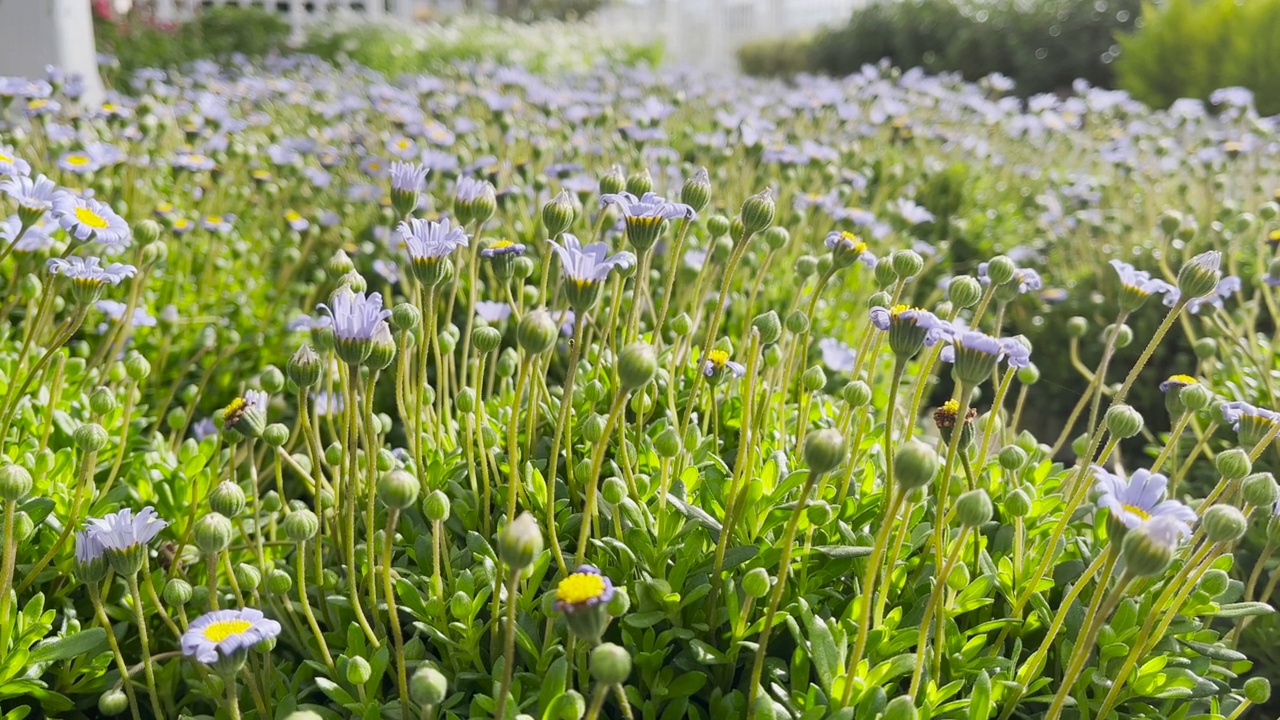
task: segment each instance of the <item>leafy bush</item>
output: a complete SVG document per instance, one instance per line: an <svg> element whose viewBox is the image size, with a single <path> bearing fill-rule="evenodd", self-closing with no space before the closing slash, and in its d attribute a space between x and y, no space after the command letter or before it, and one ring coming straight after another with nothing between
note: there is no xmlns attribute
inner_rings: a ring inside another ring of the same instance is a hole
<svg viewBox="0 0 1280 720"><path fill-rule="evenodd" d="M739 68L746 74L759 77L779 77L815 70L812 38L807 35L786 38L761 40L743 44L736 52Z"/></svg>
<svg viewBox="0 0 1280 720"><path fill-rule="evenodd" d="M261 57L284 47L290 30L288 23L280 14L253 7L222 6L203 11L192 20L178 25L161 24L142 12L134 12L117 19L103 14L95 14L95 32L99 50L115 57L117 68L126 74L143 67L177 68L195 60L206 58L225 59L237 54L250 58Z"/></svg>
<svg viewBox="0 0 1280 720"><path fill-rule="evenodd" d="M1265 114L1280 113L1280 0L1252 0L1242 3L1231 0L1168 0L1160 5L1147 3L1143 10L1143 28L1120 41L1123 51L1116 69L1119 85L1144 102L1159 107L1166 107L1181 97L1207 99L1219 87L1242 86L1254 91L1259 111Z"/></svg>
<svg viewBox="0 0 1280 720"><path fill-rule="evenodd" d="M900 67L922 67L932 72L953 71L972 81L996 72L1012 78L1021 94L1061 91L1080 77L1097 86L1111 86L1116 33L1133 28L1136 22L1141 0L1111 0L1096 3L1073 0L1038 0L1029 4L1012 0L979 3L965 0L881 0L856 11L846 26L824 32L815 40L815 66L831 74L843 75L885 58Z"/></svg>

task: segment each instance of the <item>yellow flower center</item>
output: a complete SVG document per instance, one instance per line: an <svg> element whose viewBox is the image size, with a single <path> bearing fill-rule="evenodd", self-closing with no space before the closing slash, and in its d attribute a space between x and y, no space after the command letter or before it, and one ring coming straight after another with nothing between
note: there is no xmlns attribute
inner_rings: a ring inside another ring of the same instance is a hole
<svg viewBox="0 0 1280 720"><path fill-rule="evenodd" d="M291 210L285 213L285 219L290 222L295 222L302 219L301 214L295 211Z"/></svg>
<svg viewBox="0 0 1280 720"><path fill-rule="evenodd" d="M952 399L945 402L942 408L945 411L952 414L958 414L959 408L958 400Z"/></svg>
<svg viewBox="0 0 1280 720"><path fill-rule="evenodd" d="M48 101L44 99L34 99L28 102L28 109L40 109L44 107L48 104Z"/></svg>
<svg viewBox="0 0 1280 720"><path fill-rule="evenodd" d="M100 215L86 207L77 207L74 212L75 217L80 223L96 230L99 230L108 227L108 221Z"/></svg>
<svg viewBox="0 0 1280 720"><path fill-rule="evenodd" d="M204 633L205 639L215 643L219 643L232 636L241 634L249 630L252 626L251 621L240 619L220 621L212 623L204 629Z"/></svg>
<svg viewBox="0 0 1280 720"><path fill-rule="evenodd" d="M89 157L82 155L71 155L66 158L67 163L74 166L82 166L89 163Z"/></svg>
<svg viewBox="0 0 1280 720"><path fill-rule="evenodd" d="M371 171L378 171L381 169L381 165L377 162L368 164Z"/></svg>
<svg viewBox="0 0 1280 720"><path fill-rule="evenodd" d="M1121 508L1137 516L1143 521L1147 520L1151 517L1148 512L1138 507L1128 504L1123 504Z"/></svg>
<svg viewBox="0 0 1280 720"><path fill-rule="evenodd" d="M157 205L156 211L160 213L167 213L172 212L173 208L173 204L166 202L162 202Z"/></svg>
<svg viewBox="0 0 1280 720"><path fill-rule="evenodd" d="M102 106L102 110L109 113L116 111L116 105L109 103L104 103Z"/></svg>
<svg viewBox="0 0 1280 720"><path fill-rule="evenodd" d="M410 142L406 139L402 139L397 142L397 147L401 149L406 149L410 147Z"/></svg>
<svg viewBox="0 0 1280 720"><path fill-rule="evenodd" d="M269 172L264 170L254 170L251 176L256 179L263 180L270 179L271 176Z"/></svg>
<svg viewBox="0 0 1280 720"><path fill-rule="evenodd" d="M586 573L573 573L560 582L557 588L557 599L567 604L581 604L602 595L605 590L604 580L601 575Z"/></svg>
<svg viewBox="0 0 1280 720"><path fill-rule="evenodd" d="M1269 239L1274 242L1280 242L1280 230L1272 230L1269 235ZM0 160L4 160L6 158L0 157Z"/></svg>
<svg viewBox="0 0 1280 720"><path fill-rule="evenodd" d="M208 223L217 225L222 223L223 219L219 217L210 215L211 216L206 216L206 220Z"/></svg>
<svg viewBox="0 0 1280 720"><path fill-rule="evenodd" d="M189 227L191 223L187 220L183 218L178 218L180 219L175 220L173 224L175 229L185 229Z"/></svg>
<svg viewBox="0 0 1280 720"><path fill-rule="evenodd" d="M707 360L717 367L723 366L728 361L729 357L727 352L720 350L712 350L708 353Z"/></svg>
<svg viewBox="0 0 1280 720"><path fill-rule="evenodd" d="M11 163L15 160L13 157L0 153L0 162L7 163Z"/></svg>
<svg viewBox="0 0 1280 720"><path fill-rule="evenodd" d="M1237 141L1230 141L1224 144L1224 149L1228 152L1235 152L1237 153L1242 151L1244 146L1242 142Z"/></svg>
<svg viewBox="0 0 1280 720"><path fill-rule="evenodd" d="M491 243L490 248L493 249L504 249L509 247L513 247L514 243L508 240L499 240Z"/></svg>
<svg viewBox="0 0 1280 720"><path fill-rule="evenodd" d="M230 402L224 409L224 414L227 416L231 416L243 410L247 403L243 397L237 397Z"/></svg>
<svg viewBox="0 0 1280 720"><path fill-rule="evenodd" d="M1195 384L1198 382L1194 377L1184 374L1176 374L1169 377L1168 381L1172 383L1186 385Z"/></svg>

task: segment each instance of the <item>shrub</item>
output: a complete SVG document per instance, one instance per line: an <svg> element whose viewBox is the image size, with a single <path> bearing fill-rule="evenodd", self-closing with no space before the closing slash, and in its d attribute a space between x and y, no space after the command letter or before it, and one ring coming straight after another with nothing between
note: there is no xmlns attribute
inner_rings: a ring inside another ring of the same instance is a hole
<svg viewBox="0 0 1280 720"><path fill-rule="evenodd" d="M1207 99L1215 89L1231 86L1244 86L1254 91L1259 111L1264 114L1280 113L1280 54L1276 45L1280 34L1280 0L1253 0L1244 4L1229 0L1169 0L1162 5L1146 4L1143 11L1143 26L1140 31L1121 40L1123 53L1116 69L1119 85L1139 99L1153 106L1166 107L1177 99L1185 97Z"/></svg>
<svg viewBox="0 0 1280 720"><path fill-rule="evenodd" d="M755 41L743 45L735 52L741 71L749 75L760 77L777 77L812 71L815 67L813 48L813 39L809 36L793 37Z"/></svg>
<svg viewBox="0 0 1280 720"><path fill-rule="evenodd" d="M161 23L142 13L135 12L118 19L103 15L95 17L96 39L100 50L114 56L120 71L126 74L143 67L176 68L195 60L205 58L226 58L238 54L253 58L260 57L283 48L289 33L289 25L282 15L257 8L227 6L206 10L189 22L175 25Z"/></svg>

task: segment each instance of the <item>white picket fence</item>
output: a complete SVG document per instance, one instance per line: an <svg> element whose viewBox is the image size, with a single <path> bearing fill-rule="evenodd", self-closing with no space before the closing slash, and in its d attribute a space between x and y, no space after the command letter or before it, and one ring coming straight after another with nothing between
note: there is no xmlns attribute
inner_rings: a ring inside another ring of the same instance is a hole
<svg viewBox="0 0 1280 720"><path fill-rule="evenodd" d="M731 72L736 66L735 51L746 42L812 31L823 25L845 22L855 8L868 0L606 0L604 7L590 19L603 31L617 35L620 39L635 42L662 41L668 62L718 72ZM185 21L206 8L230 5L259 7L279 12L289 20L295 37L302 37L307 25L336 15L409 21L423 17L437 17L492 5L490 0L355 0L149 0L158 20Z"/></svg>

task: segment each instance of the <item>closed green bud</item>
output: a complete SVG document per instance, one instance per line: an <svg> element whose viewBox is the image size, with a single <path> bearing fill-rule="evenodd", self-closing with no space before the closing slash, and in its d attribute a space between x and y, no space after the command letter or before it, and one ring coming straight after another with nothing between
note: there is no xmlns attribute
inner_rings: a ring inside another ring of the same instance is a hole
<svg viewBox="0 0 1280 720"><path fill-rule="evenodd" d="M978 280L968 275L960 275L952 278L949 282L947 290L947 297L956 307L967 308L975 306L981 299L983 292L982 287Z"/></svg>
<svg viewBox="0 0 1280 720"><path fill-rule="evenodd" d="M364 293L367 289L367 280L359 273L353 270L341 276L338 281L339 286L345 286L355 293Z"/></svg>
<svg viewBox="0 0 1280 720"><path fill-rule="evenodd" d="M854 380L845 385L841 392L844 401L852 407L857 408L865 406L870 403L872 396L872 392L869 386L864 382L860 380Z"/></svg>
<svg viewBox="0 0 1280 720"><path fill-rule="evenodd" d="M1015 445L1010 445L1001 449L998 455L998 462L1003 469L1010 472L1015 471L1023 467L1026 463L1028 459L1028 454L1021 448Z"/></svg>
<svg viewBox="0 0 1280 720"><path fill-rule="evenodd" d="M39 278L33 274L28 274L23 277L19 283L19 293L23 299L29 301L34 300L42 294L43 288L43 284Z"/></svg>
<svg viewBox="0 0 1280 720"><path fill-rule="evenodd" d="M741 239L741 222L735 219L731 225L732 231L732 237L727 236L716 238L710 247L708 257L710 262L714 264L721 264L728 260L734 249L735 243Z"/></svg>
<svg viewBox="0 0 1280 720"><path fill-rule="evenodd" d="M187 581L180 578L174 578L169 580L163 588L162 595L165 604L174 607L182 607L188 604L192 600L193 592L193 588Z"/></svg>
<svg viewBox="0 0 1280 720"><path fill-rule="evenodd" d="M1037 366L1033 363L1029 363L1025 366L1017 369L1016 374L1017 380L1025 385L1032 385L1038 382L1040 378L1040 372Z"/></svg>
<svg viewBox="0 0 1280 720"><path fill-rule="evenodd" d="M892 265L900 278L908 279L917 275L922 271L924 262L920 254L910 249L900 249L893 252L890 257Z"/></svg>
<svg viewBox="0 0 1280 720"><path fill-rule="evenodd" d="M33 534L35 529L34 522L26 511L18 511L14 516L14 522L13 537L15 542L21 543L29 539Z"/></svg>
<svg viewBox="0 0 1280 720"><path fill-rule="evenodd" d="M899 695L888 702L884 710L883 720L917 720L918 716L918 712L911 696L903 695Z"/></svg>
<svg viewBox="0 0 1280 720"><path fill-rule="evenodd" d="M103 693L98 700L98 708L101 713L106 716L114 716L123 713L129 706L129 700L127 694L120 689L116 688Z"/></svg>
<svg viewBox="0 0 1280 720"><path fill-rule="evenodd" d="M605 480L602 486L601 495L605 502L612 506L618 506L627 496L627 489L626 484L621 478L615 477L610 477Z"/></svg>
<svg viewBox="0 0 1280 720"><path fill-rule="evenodd" d="M743 578L742 584L743 590L747 597L756 598L764 597L769 591L771 584L771 579L766 568L758 567L747 572Z"/></svg>
<svg viewBox="0 0 1280 720"><path fill-rule="evenodd" d="M100 425L96 423L84 423L75 430L73 438L77 448L86 453L95 453L103 449L109 441L109 436L106 430Z"/></svg>
<svg viewBox="0 0 1280 720"><path fill-rule="evenodd" d="M1262 705L1268 702L1271 694L1271 685L1269 680L1265 677L1255 676L1245 681L1243 688L1244 694L1247 700L1256 705Z"/></svg>
<svg viewBox="0 0 1280 720"><path fill-rule="evenodd" d="M605 686L620 685L630 676L632 662L630 654L623 648L612 643L603 643L592 649L589 662L590 673L593 679Z"/></svg>
<svg viewBox="0 0 1280 720"><path fill-rule="evenodd" d="M1212 543L1229 543L1238 540L1245 532L1247 528L1247 520L1240 510L1232 506L1224 504L1215 504L1204 511L1200 520L1200 527L1204 530L1206 538Z"/></svg>
<svg viewBox="0 0 1280 720"><path fill-rule="evenodd" d="M776 208L771 188L767 188L748 198L743 204L741 210L741 219L746 232L753 234L764 230L772 224Z"/></svg>
<svg viewBox="0 0 1280 720"><path fill-rule="evenodd" d="M1204 573L1199 583L1199 589L1205 592L1212 598L1216 598L1227 590L1230 584L1230 577L1226 571L1216 568L1212 568Z"/></svg>
<svg viewBox="0 0 1280 720"><path fill-rule="evenodd" d="M486 326L475 327L472 336L472 343L480 354L487 354L493 352L500 346L502 338L501 334L497 329Z"/></svg>
<svg viewBox="0 0 1280 720"><path fill-rule="evenodd" d="M791 312L786 321L786 327L788 331L794 334L801 334L807 331L810 326L810 322L806 313L802 310L797 309Z"/></svg>
<svg viewBox="0 0 1280 720"><path fill-rule="evenodd" d="M1274 201L1268 201L1260 206L1258 210L1258 216L1264 221L1269 222L1275 220L1280 213L1280 204Z"/></svg>
<svg viewBox="0 0 1280 720"><path fill-rule="evenodd" d="M0 467L0 499L13 504L25 497L30 491L33 485L33 478L24 466L14 464L10 464Z"/></svg>
<svg viewBox="0 0 1280 720"><path fill-rule="evenodd" d="M1068 321L1066 327L1068 336L1072 338L1081 338L1088 330L1088 322L1084 317L1078 316L1073 316Z"/></svg>
<svg viewBox="0 0 1280 720"><path fill-rule="evenodd" d="M882 289L887 289L893 286L899 280L899 275L891 262L880 262L875 267L873 274L878 287Z"/></svg>
<svg viewBox="0 0 1280 720"><path fill-rule="evenodd" d="M1141 414L1131 406L1122 404L1110 407L1105 416L1106 427L1113 437L1122 439L1136 436L1142 431L1144 424Z"/></svg>
<svg viewBox="0 0 1280 720"><path fill-rule="evenodd" d="M653 346L644 342L633 342L622 349L618 359L618 377L622 388L633 391L649 384L653 379L658 369L657 356Z"/></svg>
<svg viewBox="0 0 1280 720"><path fill-rule="evenodd" d="M1127 572L1136 577L1149 577L1161 575L1167 569L1173 558L1174 547L1163 538L1153 537L1151 533L1151 524L1145 523L1125 534L1121 544L1121 552Z"/></svg>
<svg viewBox="0 0 1280 720"><path fill-rule="evenodd" d="M161 236L163 230L159 223L152 219L148 218L140 221L135 224L132 229L133 235L140 245L148 245L157 241Z"/></svg>
<svg viewBox="0 0 1280 720"><path fill-rule="evenodd" d="M286 536L292 541L296 543L306 542L316 535L319 529L319 518L309 509L303 508L293 510L282 520L282 527Z"/></svg>
<svg viewBox="0 0 1280 720"><path fill-rule="evenodd" d="M290 434L288 427L281 423L272 423L265 427L263 433L263 440L270 446L276 448L280 448L288 441Z"/></svg>
<svg viewBox="0 0 1280 720"><path fill-rule="evenodd" d="M409 683L410 695L413 701L422 706L427 707L437 706L443 702L447 696L448 690L448 682L444 675L434 668L427 666L421 666L412 676Z"/></svg>
<svg viewBox="0 0 1280 720"><path fill-rule="evenodd" d="M685 336L692 330L692 321L690 317L687 313L682 312L671 320L670 327L677 336Z"/></svg>
<svg viewBox="0 0 1280 720"><path fill-rule="evenodd" d="M1214 463L1216 468L1225 480L1238 480L1247 476L1252 471L1252 465L1248 453L1240 448L1232 448L1219 453L1215 458Z"/></svg>
<svg viewBox="0 0 1280 720"><path fill-rule="evenodd" d="M827 382L827 378L821 366L815 365L804 372L801 377L801 384L810 393L816 392L824 388Z"/></svg>
<svg viewBox="0 0 1280 720"><path fill-rule="evenodd" d="M727 235L730 231L730 219L722 215L714 215L708 218L707 224L708 232L712 238L718 238Z"/></svg>
<svg viewBox="0 0 1280 720"><path fill-rule="evenodd" d="M770 345L777 342L781 335L782 327L782 323L776 311L771 310L767 312L756 316L752 322L752 326L756 331L763 345Z"/></svg>
<svg viewBox="0 0 1280 720"><path fill-rule="evenodd" d="M476 396L475 391L471 388L467 387L459 391L455 398L455 406L461 414L470 414L475 411L476 405Z"/></svg>
<svg viewBox="0 0 1280 720"><path fill-rule="evenodd" d="M667 427L655 438L654 445L654 449L660 457L669 459L677 456L681 449L680 437L677 431L671 427Z"/></svg>
<svg viewBox="0 0 1280 720"><path fill-rule="evenodd" d="M900 488L907 490L924 487L931 483L939 471L940 461L937 453L932 446L918 440L911 440L903 445L896 451L893 461L894 477Z"/></svg>
<svg viewBox="0 0 1280 720"><path fill-rule="evenodd" d="M1272 508L1280 497L1280 488L1270 472L1251 474L1244 478L1242 485L1243 498L1245 503L1253 507L1266 508Z"/></svg>
<svg viewBox="0 0 1280 720"><path fill-rule="evenodd" d="M1214 338L1208 337L1204 337L1197 340L1193 346L1193 350L1196 356L1199 360L1208 360L1214 358L1217 353L1217 342Z"/></svg>
<svg viewBox="0 0 1280 720"><path fill-rule="evenodd" d="M790 240L790 234L786 229L780 226L773 226L762 232L762 237L767 246L772 250L779 250L787 245Z"/></svg>
<svg viewBox="0 0 1280 720"><path fill-rule="evenodd" d="M517 339L521 347L529 354L536 355L549 351L554 346L560 330L548 312L540 309L527 313L520 319L517 329Z"/></svg>
<svg viewBox="0 0 1280 720"><path fill-rule="evenodd" d="M604 433L606 422L605 417L597 413L591 415L583 422L582 429L582 433L583 439L592 444L598 443L602 438Z"/></svg>
<svg viewBox="0 0 1280 720"><path fill-rule="evenodd" d="M813 275L817 271L818 263L818 259L810 255L803 255L796 259L794 266L794 271L798 279L802 280Z"/></svg>
<svg viewBox="0 0 1280 720"><path fill-rule="evenodd" d="M246 505L246 496L242 488L237 484L228 480L224 480L210 493L209 500L210 507L214 512L219 513L229 518L234 518L240 515Z"/></svg>
<svg viewBox="0 0 1280 720"><path fill-rule="evenodd" d="M1030 498L1026 492L1020 488L1013 490L1005 496L1004 508L1008 515L1015 518L1027 517L1032 507Z"/></svg>
<svg viewBox="0 0 1280 720"><path fill-rule="evenodd" d="M1105 342L1113 342L1117 348L1123 348L1131 344L1134 336L1133 331L1127 324L1112 324L1104 328L1102 337Z"/></svg>
<svg viewBox="0 0 1280 720"><path fill-rule="evenodd" d="M972 528L981 526L990 521L993 514L993 509L991 501L985 490L976 489L962 493L956 501L956 516L961 525Z"/></svg>
<svg viewBox="0 0 1280 720"><path fill-rule="evenodd" d="M368 682L372 673L372 669L368 661L359 656L350 657L347 663L345 675L348 682L354 685L362 685Z"/></svg>
<svg viewBox="0 0 1280 720"><path fill-rule="evenodd" d="M409 303L400 303L393 308L390 320L390 327L399 333L419 326L422 318L421 311L415 306Z"/></svg>
<svg viewBox="0 0 1280 720"><path fill-rule="evenodd" d="M991 259L987 265L987 274L992 283L998 286L1003 285L1012 281L1017 269L1013 261L1008 256L1000 255Z"/></svg>
<svg viewBox="0 0 1280 720"><path fill-rule="evenodd" d="M613 597L608 604L608 614L615 618L620 617L628 612L631 606L631 601L629 593L625 587L616 587Z"/></svg>
<svg viewBox="0 0 1280 720"><path fill-rule="evenodd" d="M230 545L234 530L231 521L225 516L216 512L211 512L202 516L196 523L193 530L193 537L196 545L204 554L219 553Z"/></svg>
<svg viewBox="0 0 1280 720"><path fill-rule="evenodd" d="M890 307L892 303L892 298L889 294L882 291L880 291L871 295L867 302L867 307Z"/></svg>
<svg viewBox="0 0 1280 720"><path fill-rule="evenodd" d="M285 387L285 378L283 373L274 365L268 365L261 373L259 379L259 383L262 389L269 394L279 394Z"/></svg>
<svg viewBox="0 0 1280 720"><path fill-rule="evenodd" d="M642 168L641 170L633 174L626 179L626 191L638 197L640 197L653 190L653 178L647 168Z"/></svg>
<svg viewBox="0 0 1280 720"><path fill-rule="evenodd" d="M412 475L406 471L397 469L387 473L378 480L377 493L380 500L389 508L396 510L402 510L413 505L417 498L420 486L418 480Z"/></svg>
<svg viewBox="0 0 1280 720"><path fill-rule="evenodd" d="M700 212L709 204L712 190L709 174L705 168L699 168L692 176L685 181L681 191L681 201L693 208L694 212Z"/></svg>
<svg viewBox="0 0 1280 720"><path fill-rule="evenodd" d="M1220 267L1221 261L1221 253L1217 251L1208 251L1195 256L1184 264L1179 271L1177 279L1177 285L1183 300L1188 300L1208 296L1216 290L1221 277Z"/></svg>
<svg viewBox="0 0 1280 720"><path fill-rule="evenodd" d="M450 500L444 492L440 490L435 490L428 495L424 503L424 512L428 519L433 522L437 522L445 520L450 516L451 508Z"/></svg>
<svg viewBox="0 0 1280 720"><path fill-rule="evenodd" d="M117 403L114 396L109 389L103 387L99 387L91 394L89 403L91 411L100 416L108 415L116 409Z"/></svg>
<svg viewBox="0 0 1280 720"><path fill-rule="evenodd" d="M503 529L498 538L498 554L502 561L516 571L520 571L532 564L543 551L543 538L536 522L531 514L525 511Z"/></svg>
<svg viewBox="0 0 1280 720"><path fill-rule="evenodd" d="M622 192L626 188L627 179L623 174L620 167L615 166L607 173L601 177L599 184L599 189L601 194L610 194Z"/></svg>
<svg viewBox="0 0 1280 720"><path fill-rule="evenodd" d="M804 448L804 459L811 472L819 475L833 470L845 460L848 450L844 437L837 430L828 428L813 432L806 436Z"/></svg>
<svg viewBox="0 0 1280 720"><path fill-rule="evenodd" d="M343 461L343 448L341 444L335 441L325 448L324 455L325 463L331 466L338 467Z"/></svg>
<svg viewBox="0 0 1280 720"><path fill-rule="evenodd" d="M267 584L267 588L272 594L279 595L287 595L293 587L293 580L289 573L279 568L274 568L268 573Z"/></svg>
<svg viewBox="0 0 1280 720"><path fill-rule="evenodd" d="M1177 393L1178 402L1189 411L1196 412L1204 409L1213 401L1214 397L1212 391L1207 387L1201 384L1197 383L1180 388Z"/></svg>
<svg viewBox="0 0 1280 720"><path fill-rule="evenodd" d="M1178 232L1181 227L1183 222L1182 214L1172 209L1166 209L1160 216L1158 222L1159 227L1162 233L1169 237L1173 237Z"/></svg>
<svg viewBox="0 0 1280 720"><path fill-rule="evenodd" d="M235 567L235 577L238 584L242 589L251 592L257 589L261 582L261 573L258 568L248 564L242 563Z"/></svg>
<svg viewBox="0 0 1280 720"><path fill-rule="evenodd" d="M286 367L289 378L298 388L308 388L314 385L319 381L322 371L322 362L318 354L308 345L304 344L292 355Z"/></svg>
<svg viewBox="0 0 1280 720"><path fill-rule="evenodd" d="M147 378L150 374L152 368L150 362L140 354L136 353L131 353L125 361L125 367L128 377L136 381L140 381Z"/></svg>
<svg viewBox="0 0 1280 720"><path fill-rule="evenodd" d="M541 213L543 224L550 237L554 238L569 229L574 219L575 213L574 203L568 192L562 189L556 196L542 206Z"/></svg>
<svg viewBox="0 0 1280 720"><path fill-rule="evenodd" d="M397 461L394 454L388 448L380 448L376 454L376 468L381 473L385 473L390 471L397 466ZM378 418L379 426L382 422L382 418Z"/></svg>

